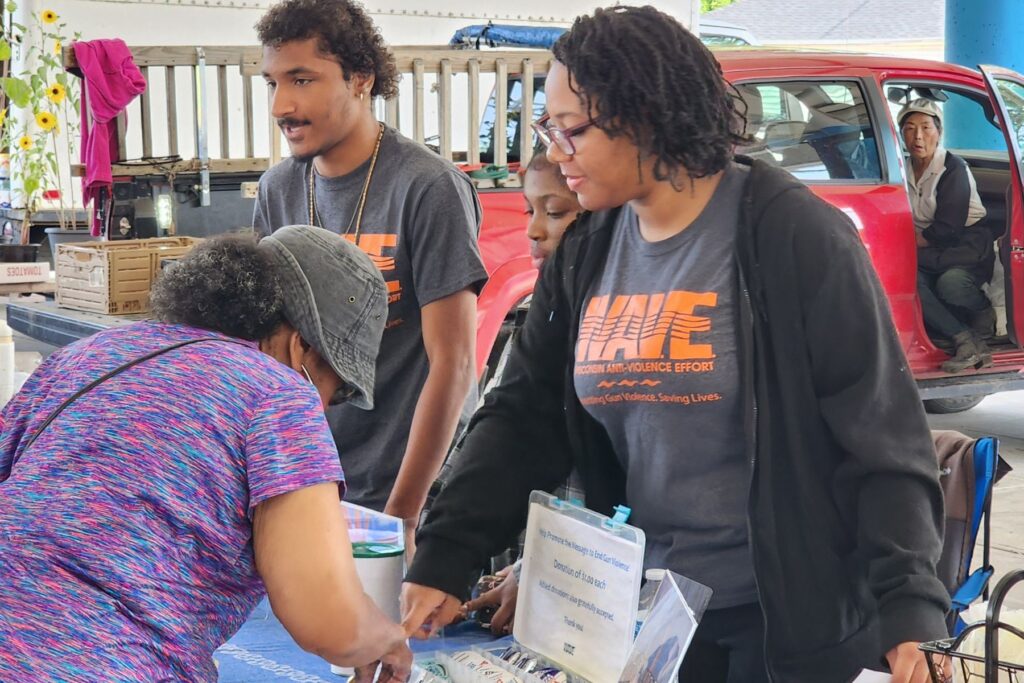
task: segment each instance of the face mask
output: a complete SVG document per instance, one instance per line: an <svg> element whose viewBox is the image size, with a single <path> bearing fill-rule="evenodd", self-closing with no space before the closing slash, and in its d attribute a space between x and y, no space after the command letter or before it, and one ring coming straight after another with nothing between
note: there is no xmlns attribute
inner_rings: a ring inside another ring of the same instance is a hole
<svg viewBox="0 0 1024 683"><path fill-rule="evenodd" d="M303 373L308 381L315 386L316 386L314 381L312 379L305 366L300 364L300 367Z"/></svg>

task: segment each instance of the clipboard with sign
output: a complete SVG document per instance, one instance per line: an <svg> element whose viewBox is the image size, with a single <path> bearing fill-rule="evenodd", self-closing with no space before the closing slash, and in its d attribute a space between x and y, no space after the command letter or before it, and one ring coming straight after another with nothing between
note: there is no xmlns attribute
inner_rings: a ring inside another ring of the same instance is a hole
<svg viewBox="0 0 1024 683"><path fill-rule="evenodd" d="M616 680L625 663L633 641L639 592L643 574L644 532L623 522L567 502L540 491L531 493L523 564L513 634L519 644L578 676L597 683Z"/></svg>
<svg viewBox="0 0 1024 683"><path fill-rule="evenodd" d="M438 652L414 668L413 683L617 683L633 644L643 566L645 539L643 531L626 523L624 513L611 518L537 490L531 494L521 575L511 645L506 642L499 648L476 647L456 652Z"/></svg>

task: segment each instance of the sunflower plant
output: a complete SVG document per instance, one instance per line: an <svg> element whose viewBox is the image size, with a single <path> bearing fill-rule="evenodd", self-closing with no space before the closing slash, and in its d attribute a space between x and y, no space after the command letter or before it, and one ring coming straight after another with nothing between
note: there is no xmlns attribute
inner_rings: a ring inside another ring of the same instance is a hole
<svg viewBox="0 0 1024 683"><path fill-rule="evenodd" d="M30 212L36 210L44 189L55 187L60 191L60 225L65 226L65 208L71 208L71 188L70 161L75 158L74 147L78 144L80 89L78 80L66 73L63 67L61 49L67 40L77 40L78 34L69 35L66 23L51 8L32 15L28 27L13 21L0 33L0 61L4 62L0 81L0 144L11 156L13 201ZM11 57L21 57L17 61L24 66L19 73L10 73ZM18 10L15 0L7 0L4 8L9 14ZM68 163L60 163L59 148L66 156Z"/></svg>

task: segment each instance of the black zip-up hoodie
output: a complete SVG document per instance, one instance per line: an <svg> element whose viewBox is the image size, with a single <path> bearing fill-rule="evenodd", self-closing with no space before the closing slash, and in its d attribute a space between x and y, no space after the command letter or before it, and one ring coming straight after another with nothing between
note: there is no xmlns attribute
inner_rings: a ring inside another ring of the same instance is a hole
<svg viewBox="0 0 1024 683"><path fill-rule="evenodd" d="M738 159L751 165L737 240L741 369L747 408L743 429L748 439L751 467L748 516L755 573L766 622L766 659L773 681L843 682L865 667L877 668L884 654L898 643L944 637L948 594L935 574L942 538L943 504L931 439L917 391L891 321L890 311L863 244L848 218L787 174L762 162ZM477 415L452 476L419 532L417 554L405 580L464 597L472 570L507 545L524 526L530 490L556 488L575 465L581 478L588 507L606 513L625 501L625 476L604 429L581 407L573 386L573 359L584 298L603 267L619 210L583 215L545 266L501 384L491 391Z"/></svg>

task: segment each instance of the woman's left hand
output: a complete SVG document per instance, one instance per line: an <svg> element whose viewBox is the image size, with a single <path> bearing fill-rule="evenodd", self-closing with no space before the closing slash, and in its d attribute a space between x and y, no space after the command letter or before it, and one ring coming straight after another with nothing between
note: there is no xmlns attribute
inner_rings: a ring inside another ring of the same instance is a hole
<svg viewBox="0 0 1024 683"><path fill-rule="evenodd" d="M905 642L899 644L886 654L886 659L892 672L891 683L932 683L926 656L919 648L920 642Z"/></svg>
<svg viewBox="0 0 1024 683"><path fill-rule="evenodd" d="M518 590L518 582L510 565L499 572L498 576L503 577L503 581L498 586L463 605L463 613L470 613L488 606L498 608L491 619L490 630L495 635L504 635L512 632Z"/></svg>

